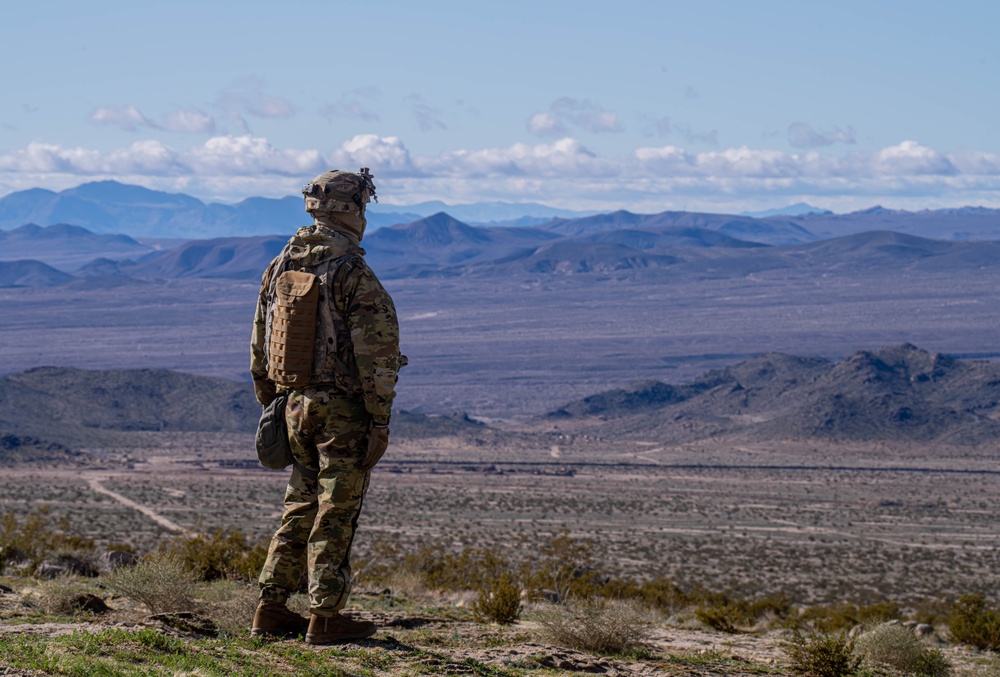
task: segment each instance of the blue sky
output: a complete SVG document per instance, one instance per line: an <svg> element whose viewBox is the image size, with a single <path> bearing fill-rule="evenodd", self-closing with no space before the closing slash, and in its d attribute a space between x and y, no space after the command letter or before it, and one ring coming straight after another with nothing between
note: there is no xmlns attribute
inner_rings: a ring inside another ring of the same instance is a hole
<svg viewBox="0 0 1000 677"><path fill-rule="evenodd" d="M284 196L324 169L372 166L384 200L401 204L436 198L452 203L489 200L534 201L580 209L744 211L803 201L840 211L882 205L911 209L976 204L1000 207L1000 2L796 2L780 0L675 2L451 2L383 0L375 3L177 2L7 3L0 26L0 63L4 64L0 108L0 195L35 186L59 189L107 178L232 202L251 195Z"/></svg>

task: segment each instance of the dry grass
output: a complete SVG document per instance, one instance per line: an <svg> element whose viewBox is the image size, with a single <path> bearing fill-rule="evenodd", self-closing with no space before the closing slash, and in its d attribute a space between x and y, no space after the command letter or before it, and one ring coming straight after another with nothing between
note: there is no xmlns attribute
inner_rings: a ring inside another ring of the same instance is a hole
<svg viewBox="0 0 1000 677"><path fill-rule="evenodd" d="M642 609L633 602L617 600L603 600L592 599L559 605L547 605L539 609L534 617L540 624L540 633L543 639L559 646L605 654L623 654L634 653L643 649L650 638L652 626Z"/></svg>
<svg viewBox="0 0 1000 677"><path fill-rule="evenodd" d="M94 587L74 578L57 578L52 580L40 582L36 591L38 603L42 610L49 614L66 615L75 615L87 611L86 607L88 603L94 596Z"/></svg>
<svg viewBox="0 0 1000 677"><path fill-rule="evenodd" d="M256 586L250 586L227 580L218 580L204 586L201 592L201 597L205 605L205 613L215 624L221 634L228 637L237 638L248 636L259 597L259 591Z"/></svg>
<svg viewBox="0 0 1000 677"><path fill-rule="evenodd" d="M112 592L144 605L154 613L190 610L195 608L194 598L196 593L198 577L177 558L167 555L158 554L149 556L135 566L118 569L104 577L103 581Z"/></svg>
<svg viewBox="0 0 1000 677"><path fill-rule="evenodd" d="M950 665L939 650L932 649L924 645L911 629L901 625L885 623L867 627L855 640L855 653L871 663L908 673L933 677L946 677L950 672Z"/></svg>

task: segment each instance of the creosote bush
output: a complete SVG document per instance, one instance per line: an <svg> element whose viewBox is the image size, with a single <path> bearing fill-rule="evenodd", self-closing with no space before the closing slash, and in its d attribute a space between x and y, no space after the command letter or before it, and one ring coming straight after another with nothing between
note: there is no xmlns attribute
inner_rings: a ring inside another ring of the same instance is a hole
<svg viewBox="0 0 1000 677"><path fill-rule="evenodd" d="M114 593L145 605L154 613L190 610L195 606L194 599L198 577L181 560L174 556L160 553L149 556L133 566L118 569L103 578L104 584Z"/></svg>
<svg viewBox="0 0 1000 677"><path fill-rule="evenodd" d="M977 594L963 595L954 606L949 621L949 631L953 641L971 645L982 650L1000 650L1000 610L987 604L982 595Z"/></svg>
<svg viewBox="0 0 1000 677"><path fill-rule="evenodd" d="M72 534L70 521L65 516L53 524L48 506L41 506L20 521L13 512L4 513L0 519L0 571L5 563L19 555L25 558L34 566L48 555L56 551L67 552L91 552L94 548L94 540Z"/></svg>
<svg viewBox="0 0 1000 677"><path fill-rule="evenodd" d="M547 605L536 613L536 619L539 623L541 637L551 643L564 647L607 654L623 654L634 653L643 649L650 637L652 627L645 615L635 602L620 600L593 599L571 601L565 604Z"/></svg>
<svg viewBox="0 0 1000 677"><path fill-rule="evenodd" d="M472 608L477 618L482 621L489 621L501 624L512 624L519 618L521 610L521 591L513 575L507 571L481 587Z"/></svg>
<svg viewBox="0 0 1000 677"><path fill-rule="evenodd" d="M795 630L791 640L785 643L782 647L789 659L789 667L792 672L808 677L847 677L855 674L860 666L861 657L854 654L854 641L844 633L833 634L815 633L804 635Z"/></svg>
<svg viewBox="0 0 1000 677"><path fill-rule="evenodd" d="M172 556L197 575L200 580L210 581L226 578L233 578L245 580L255 580L263 565L267 552L267 543L262 542L252 547L248 543L244 534L238 529L226 530L218 529L210 533L179 537L172 539L161 546L161 551Z"/></svg>
<svg viewBox="0 0 1000 677"><path fill-rule="evenodd" d="M900 617L901 613L898 605L894 602L881 602L868 605L859 605L848 603L844 603L827 606L815 606L807 608L799 618L800 622L810 625L815 631L828 633L849 630L860 625L869 625L894 619Z"/></svg>
<svg viewBox="0 0 1000 677"><path fill-rule="evenodd" d="M726 595L702 593L702 601L695 610L695 614L699 621L713 629L728 633L735 633L754 625L763 617L786 618L791 610L791 603L782 595L774 595L755 600L733 599Z"/></svg>
<svg viewBox="0 0 1000 677"><path fill-rule="evenodd" d="M867 627L855 640L855 653L870 663L895 669L901 672L929 677L946 677L950 671L950 665L939 650L927 647L914 633L912 629L898 624L884 623Z"/></svg>

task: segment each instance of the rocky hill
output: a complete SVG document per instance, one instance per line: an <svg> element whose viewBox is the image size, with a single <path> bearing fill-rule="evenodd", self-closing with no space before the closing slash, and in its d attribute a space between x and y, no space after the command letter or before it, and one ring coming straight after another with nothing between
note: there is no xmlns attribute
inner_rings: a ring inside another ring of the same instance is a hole
<svg viewBox="0 0 1000 677"><path fill-rule="evenodd" d="M738 435L755 439L795 439L818 438L852 440L936 440L962 444L978 444L1000 440L1000 363L963 361L905 344L872 351L859 351L839 363L772 353L722 370L711 371L688 384L674 386L657 382L641 383L632 388L612 390L571 403L548 414L550 420L578 421L588 419L601 428L664 440L696 439L720 435Z"/></svg>
<svg viewBox="0 0 1000 677"><path fill-rule="evenodd" d="M19 260L8 262L0 261L0 288L9 287L44 287L60 285L76 279L72 275L65 273L37 260Z"/></svg>
<svg viewBox="0 0 1000 677"><path fill-rule="evenodd" d="M591 235L595 233L626 229L643 230L653 230L677 228L695 228L719 232L732 238L770 244L791 244L811 241L817 238L800 225L775 218L764 220L741 216L671 211L647 215L620 210L615 212L574 219L555 219L537 227L567 236Z"/></svg>
<svg viewBox="0 0 1000 677"><path fill-rule="evenodd" d="M0 379L0 466L6 461L31 462L78 459L80 449L109 446L128 447L145 443L143 438L132 433L167 432L224 432L249 435L255 431L261 411L250 384L159 369L109 370L88 370L58 367L40 367ZM397 439L457 436L490 437L494 431L461 415L436 416L400 411L394 415L393 432Z"/></svg>
<svg viewBox="0 0 1000 677"><path fill-rule="evenodd" d="M101 257L115 260L136 259L153 251L152 247L143 244L126 235L116 234L97 234L79 226L64 224L41 227L31 223L9 231L0 231L0 260L7 261L30 259L42 260L47 264L67 272L72 272L96 258Z"/></svg>

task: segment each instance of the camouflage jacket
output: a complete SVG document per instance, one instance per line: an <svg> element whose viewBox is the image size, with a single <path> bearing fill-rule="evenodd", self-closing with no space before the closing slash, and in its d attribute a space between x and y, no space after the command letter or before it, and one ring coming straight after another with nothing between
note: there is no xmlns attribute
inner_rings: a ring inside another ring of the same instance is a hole
<svg viewBox="0 0 1000 677"><path fill-rule="evenodd" d="M315 224L299 229L264 272L255 315L251 346L251 372L258 401L265 405L275 397L276 385L268 379L268 349L275 281L283 271L293 269L311 273L321 278L321 288L311 385L333 385L347 394L363 398L366 409L377 423L388 423L400 364L398 321L393 301L364 260L364 251L342 234L321 224Z"/></svg>

